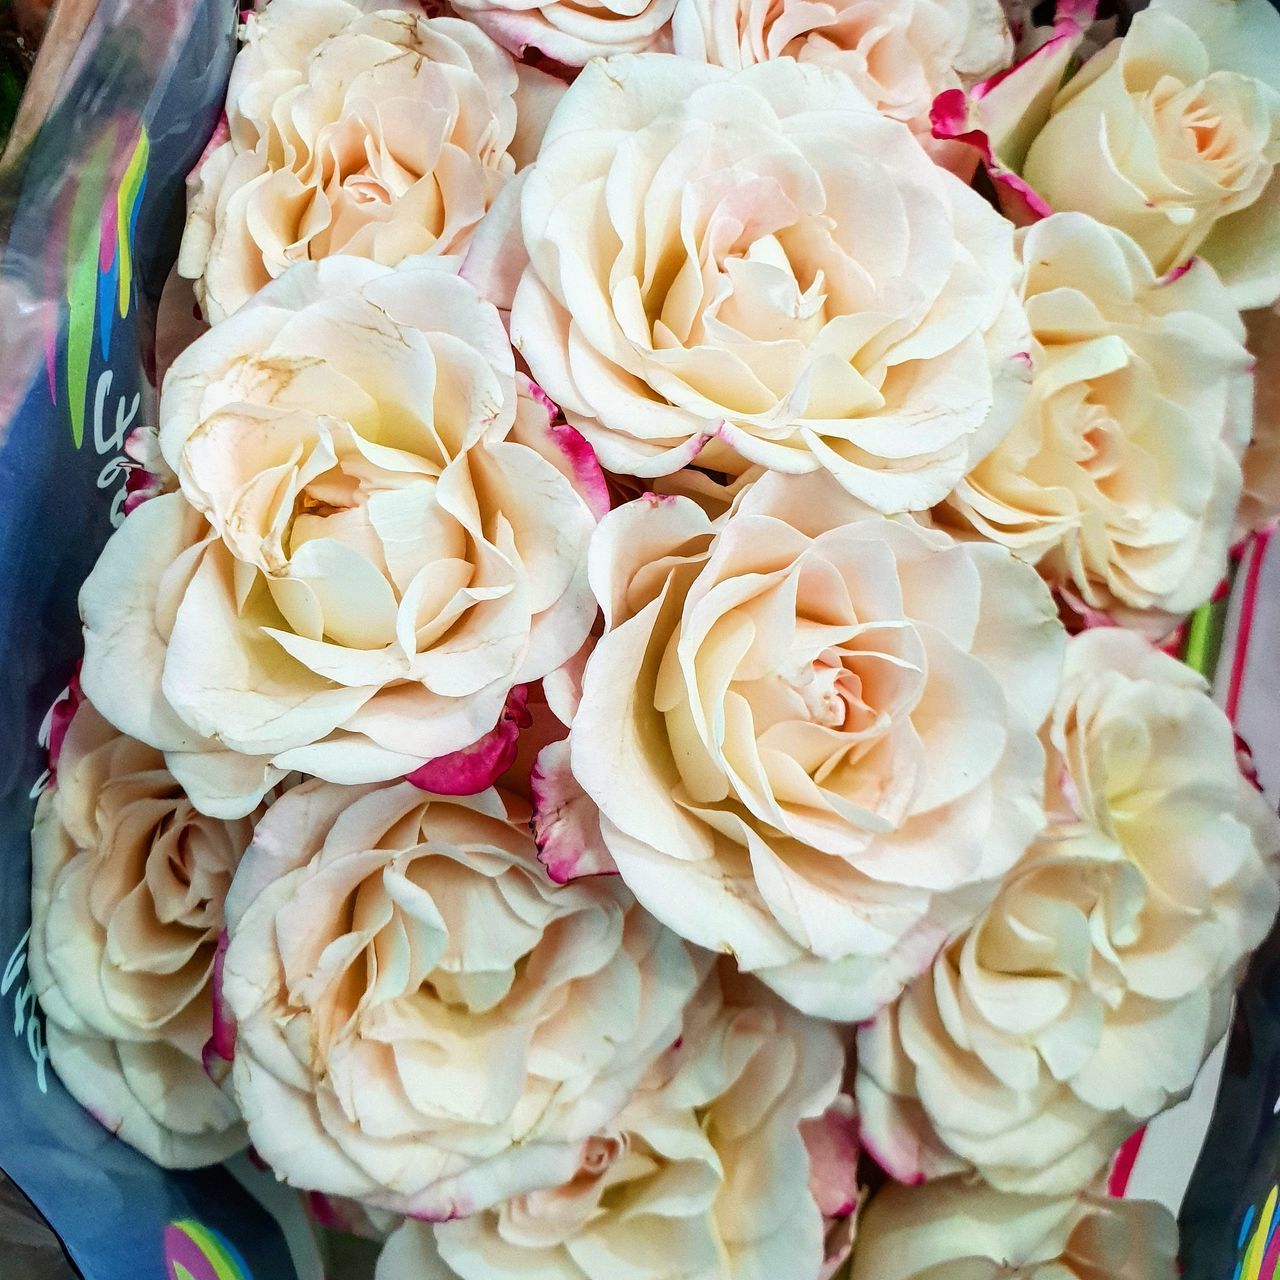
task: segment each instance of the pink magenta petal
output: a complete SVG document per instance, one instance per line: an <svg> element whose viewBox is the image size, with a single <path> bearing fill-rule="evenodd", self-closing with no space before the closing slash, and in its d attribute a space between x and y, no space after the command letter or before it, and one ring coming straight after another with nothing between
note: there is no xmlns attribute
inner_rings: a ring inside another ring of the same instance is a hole
<svg viewBox="0 0 1280 1280"><path fill-rule="evenodd" d="M533 722L527 708L528 688L521 684L512 689L495 728L471 745L449 754L427 761L405 779L420 789L436 794L456 796L476 794L491 786L497 778L509 768L516 756L520 732Z"/></svg>
<svg viewBox="0 0 1280 1280"><path fill-rule="evenodd" d="M865 1129L860 1126L858 1135L861 1149L886 1173L896 1181L909 1186L920 1186L926 1181L917 1144L905 1139L894 1152L882 1147L869 1137Z"/></svg>
<svg viewBox="0 0 1280 1280"><path fill-rule="evenodd" d="M610 509L609 493L604 473L593 448L577 430L567 424L562 423L549 427L549 435L568 461L572 470L575 487L597 520L603 518Z"/></svg>
<svg viewBox="0 0 1280 1280"><path fill-rule="evenodd" d="M540 859L554 883L563 884L585 876L618 874L616 866L604 843L600 828L598 809L571 772L568 741L558 741L550 744L540 753L531 773L533 804L532 828Z"/></svg>
<svg viewBox="0 0 1280 1280"><path fill-rule="evenodd" d="M54 705L50 713L48 760L51 777L56 778L57 763L66 733L77 710L84 700L80 682L79 663L65 692Z"/></svg>
<svg viewBox="0 0 1280 1280"><path fill-rule="evenodd" d="M212 1034L202 1050L202 1064L207 1075L220 1085L226 1077L235 1054L237 1031L235 1020L223 996L223 983L225 959L229 943L229 933L225 928L221 931L215 950L211 983L212 1003Z"/></svg>
<svg viewBox="0 0 1280 1280"><path fill-rule="evenodd" d="M835 1219L849 1216L857 1207L858 1193L857 1170L861 1150L859 1141L855 1111L850 1099L842 1095L822 1116L802 1121L800 1128L809 1158L810 1170L810 1191L825 1219Z"/></svg>

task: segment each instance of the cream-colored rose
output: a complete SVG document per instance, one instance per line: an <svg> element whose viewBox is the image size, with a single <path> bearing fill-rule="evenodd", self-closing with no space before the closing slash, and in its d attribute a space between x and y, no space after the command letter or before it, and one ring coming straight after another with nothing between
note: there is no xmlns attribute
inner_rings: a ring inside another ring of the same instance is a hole
<svg viewBox="0 0 1280 1280"><path fill-rule="evenodd" d="M201 1055L213 1029L211 981L226 892L252 831L252 819L224 823L196 813L155 750L114 730L89 703L80 704L59 751L57 783L40 798L32 838L32 920L28 956L33 988L45 1013L49 1059L68 1091L103 1124L160 1165L185 1168L217 1163L246 1145L237 1106L204 1072Z"/></svg>
<svg viewBox="0 0 1280 1280"><path fill-rule="evenodd" d="M878 114L845 75L783 57L736 72L659 54L594 62L577 79L552 116L538 160L522 177L521 218L530 263L514 295L512 337L538 379L613 471L651 477L675 471L695 458L710 470L738 473L754 463L786 472L830 471L851 494L888 513L939 502L966 470L999 440L1025 391L1027 330L1015 293L1011 227L975 193L929 160L905 127Z"/></svg>
<svg viewBox="0 0 1280 1280"><path fill-rule="evenodd" d="M1036 734L1056 695L1064 637L1048 593L1030 568L988 543L961 544L908 518L883 518L845 494L830 477L766 475L745 491L727 516L714 522L688 497L651 497L630 503L605 517L592 544L590 573L607 625L586 666L583 695L569 734L571 771L599 809L601 838L626 882L657 917L700 946L730 954L797 1007L820 1016L852 1021L872 1014L930 962L946 938L973 918L1042 825L1043 756Z"/></svg>
<svg viewBox="0 0 1280 1280"><path fill-rule="evenodd" d="M1225 289L1207 263L1198 260L1177 278L1158 279L1141 250L1129 237L1084 215L1068 213L1049 217L1020 233L1024 304L1032 329L1032 393L1010 434L959 484L949 499L950 513L1039 567L1048 581L1090 608L1161 633L1179 616L1207 600L1224 574L1241 483L1240 459L1251 432L1253 359L1243 345L1244 328Z"/></svg>
<svg viewBox="0 0 1280 1280"><path fill-rule="evenodd" d="M1176 1280L1178 1237L1176 1221L1162 1204L1112 1199L1100 1191L1060 1198L1005 1194L975 1182L951 1178L921 1188L889 1186L875 1196L865 1213L850 1280Z"/></svg>
<svg viewBox="0 0 1280 1280"><path fill-rule="evenodd" d="M208 320L222 320L293 263L346 253L393 265L414 254L458 255L516 166L510 152L517 126L517 74L509 56L474 26L456 19L350 0L275 0L261 12L248 14L226 101L229 139L209 153L194 176L178 270L193 281Z"/></svg>
<svg viewBox="0 0 1280 1280"><path fill-rule="evenodd" d="M710 978L687 1011L681 1037L652 1070L624 1111L583 1146L580 1166L562 1186L530 1192L480 1215L435 1226L409 1221L392 1236L379 1261L376 1280L617 1280L739 1280L785 1276L789 1280L818 1280L824 1264L824 1217L812 1190L804 1125L820 1121L836 1094L844 1068L843 1048L833 1027L793 1012L762 988L725 968ZM844 1162L846 1213L857 1197L852 1165Z"/></svg>
<svg viewBox="0 0 1280 1280"><path fill-rule="evenodd" d="M1008 66L1014 47L999 0L852 0L677 0L672 26L674 52L680 56L736 69L784 56L829 67L849 77L879 112L907 124L935 158L971 173L977 153L962 144L936 142L931 136L930 109L939 92L972 84Z"/></svg>
<svg viewBox="0 0 1280 1280"><path fill-rule="evenodd" d="M113 536L81 594L86 634L84 688L111 722L161 750L199 808L225 817L246 813L283 772L293 770L350 783L397 778L476 743L500 725L512 689L558 667L581 647L596 614L585 574L586 547L596 520L573 473L594 464L590 456L568 458L543 401L518 392L511 351L498 313L466 284L429 259L390 270L355 258L300 265L190 347L171 369L161 404L161 447L182 488L142 504ZM502 764L456 780L457 790L480 790Z"/></svg>
<svg viewBox="0 0 1280 1280"><path fill-rule="evenodd" d="M676 0L455 0L452 8L477 24L502 46L520 57L531 49L567 67L582 67L593 58L670 48L670 22Z"/></svg>
<svg viewBox="0 0 1280 1280"><path fill-rule="evenodd" d="M1052 822L972 929L957 937L893 1007L859 1033L858 1101L866 1144L891 1173L905 1180L973 1168L986 1180L1009 1191L1055 1194L1087 1186L1138 1124L1187 1094L1207 1053L1225 1029L1241 960L1268 934L1280 897L1274 878L1280 822L1239 771L1231 728L1198 675L1128 631L1101 627L1071 640L1063 691L1049 726Z"/></svg>
<svg viewBox="0 0 1280 1280"><path fill-rule="evenodd" d="M1227 283L1238 308L1269 305L1280 295L1280 58L1280 17L1266 0L1154 0L1149 9L1136 15L1128 33L1091 58L1056 94L1048 118L1027 151L1021 174L1054 209L1083 211L1129 234L1145 250L1158 273L1172 271L1198 254L1208 259Z"/></svg>
<svg viewBox="0 0 1280 1280"><path fill-rule="evenodd" d="M435 1220L464 1216L535 1188L560 1185L576 1173L588 1141L614 1119L647 1069L675 1040L698 974L685 944L639 909L616 877L557 887L546 875L525 827L510 821L496 790L457 800L429 795L406 783L350 788L311 780L291 790L261 821L227 900L229 934L222 993L238 1029L232 1078L255 1148L286 1182Z"/></svg>

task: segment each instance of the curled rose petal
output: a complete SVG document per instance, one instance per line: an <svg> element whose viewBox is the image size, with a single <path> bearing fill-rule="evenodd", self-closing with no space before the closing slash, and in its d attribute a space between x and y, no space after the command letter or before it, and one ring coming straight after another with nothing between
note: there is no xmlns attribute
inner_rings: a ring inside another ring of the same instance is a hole
<svg viewBox="0 0 1280 1280"><path fill-rule="evenodd" d="M594 450L581 433L563 421L559 408L536 382L520 373L516 378L523 408L526 396L538 409L519 414L512 436L536 449L566 475L598 521L610 510L611 500L605 475Z"/></svg>
<svg viewBox="0 0 1280 1280"><path fill-rule="evenodd" d="M670 47L669 23L676 0L601 0L586 6L567 0L455 0L456 11L473 21L503 47L555 76L579 69L594 58Z"/></svg>
<svg viewBox="0 0 1280 1280"><path fill-rule="evenodd" d="M583 876L617 874L617 868L601 834L599 811L573 775L570 762L568 741L549 744L539 755L530 774L534 805L532 827L539 857L554 882L563 884Z"/></svg>
<svg viewBox="0 0 1280 1280"><path fill-rule="evenodd" d="M1178 1235L1175 1219L1162 1204L1113 1199L1097 1192L1057 1198L1002 1193L977 1182L952 1178L919 1189L889 1185L873 1197L861 1223L850 1280L947 1280L962 1275L967 1280L1154 1280L1176 1280Z"/></svg>

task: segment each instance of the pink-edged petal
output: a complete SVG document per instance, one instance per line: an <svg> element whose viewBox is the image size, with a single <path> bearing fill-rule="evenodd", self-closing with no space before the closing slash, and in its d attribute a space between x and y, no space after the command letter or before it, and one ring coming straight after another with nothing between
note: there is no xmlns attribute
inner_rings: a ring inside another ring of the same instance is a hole
<svg viewBox="0 0 1280 1280"><path fill-rule="evenodd" d="M593 448L579 431L562 420L558 406L536 382L520 373L517 377L520 400L517 422L510 434L510 438L535 450L567 478L598 522L610 509L610 497L605 475Z"/></svg>
<svg viewBox="0 0 1280 1280"><path fill-rule="evenodd" d="M836 1219L854 1214L858 1203L857 1171L860 1153L857 1119L853 1100L842 1094L823 1115L803 1121L800 1126L808 1154L810 1167L810 1191L825 1219Z"/></svg>
<svg viewBox="0 0 1280 1280"><path fill-rule="evenodd" d="M602 836L598 809L574 777L570 765L569 742L563 740L549 744L540 752L531 773L531 786L534 808L531 824L540 859L552 880L561 885L585 876L619 874Z"/></svg>
<svg viewBox="0 0 1280 1280"><path fill-rule="evenodd" d="M84 699L80 683L79 664L66 690L55 703L50 712L48 751L48 760L51 776L56 779L57 763L67 731L76 712Z"/></svg>
<svg viewBox="0 0 1280 1280"><path fill-rule="evenodd" d="M947 89L935 99L930 114L933 137L941 141L952 140L965 143L977 149L997 190L1003 213L1021 226L1048 216L1053 209L1018 173L1030 144L1049 118L1050 108L1097 9L1096 0L1062 0L1057 9L1053 36L1022 61L973 86L968 93L960 89Z"/></svg>
<svg viewBox="0 0 1280 1280"><path fill-rule="evenodd" d="M202 1050L202 1063L205 1071L215 1082L221 1084L226 1077L235 1054L236 1026L234 1016L223 995L223 977L226 953L229 943L229 932L224 928L219 935L213 962L211 986L212 1008L212 1034Z"/></svg>

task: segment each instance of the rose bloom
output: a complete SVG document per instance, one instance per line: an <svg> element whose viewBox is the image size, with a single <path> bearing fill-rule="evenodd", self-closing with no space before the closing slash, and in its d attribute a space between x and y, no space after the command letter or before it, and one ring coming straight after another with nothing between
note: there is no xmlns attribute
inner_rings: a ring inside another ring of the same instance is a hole
<svg viewBox="0 0 1280 1280"><path fill-rule="evenodd" d="M939 500L1000 438L1025 391L1027 330L1014 290L1013 230L982 198L930 161L904 126L880 116L844 75L784 58L733 72L659 54L593 63L575 81L552 116L538 160L521 179L520 210L530 263L515 292L510 329L533 374L614 472L651 477L676 471L696 457L709 470L736 473L755 463L786 472L830 471L848 491L883 512L922 508Z"/></svg>
<svg viewBox="0 0 1280 1280"><path fill-rule="evenodd" d="M1175 1219L1162 1204L1109 1198L1101 1190L1070 1197L1054 1198L1002 1193L978 1183L949 1178L918 1189L889 1185L874 1197L865 1215L850 1280L1176 1280L1178 1234Z"/></svg>
<svg viewBox="0 0 1280 1280"><path fill-rule="evenodd" d="M406 783L349 788L312 780L288 792L260 823L227 902L229 936L221 993L237 1027L232 1078L256 1150L290 1185L360 1199L371 1205L441 1221L472 1213L535 1188L559 1185L576 1175L589 1139L612 1121L652 1062L674 1042L698 975L686 946L639 908L617 878L587 880L557 888L544 872L526 828L511 821L496 790L458 799L432 796Z"/></svg>
<svg viewBox="0 0 1280 1280"><path fill-rule="evenodd" d="M379 1261L376 1280L512 1280L535 1275L542 1280L654 1280L731 1280L784 1275L790 1280L818 1280L824 1265L824 1217L810 1184L829 1172L813 1166L805 1140L806 1126L834 1123L848 1136L851 1123L837 1111L828 1120L844 1068L844 1051L834 1027L792 1012L757 984L724 970L712 976L687 1011L681 1038L655 1066L623 1112L584 1146L579 1170L562 1186L529 1192L482 1214L435 1226L409 1220L391 1237ZM856 1197L855 1160L837 1158L834 1171L843 1181L843 1207L848 1215ZM836 1151L835 1144L815 1145L825 1155Z"/></svg>
<svg viewBox="0 0 1280 1280"><path fill-rule="evenodd" d="M1243 345L1244 329L1228 293L1207 263L1198 260L1178 277L1158 280L1141 250L1128 236L1080 214L1056 214L1019 233L1025 276L1021 291L1033 334L1031 395L1011 432L958 486L947 502L962 521L1040 567L1044 576L1087 609L1113 615L1160 634L1175 617L1206 601L1224 574L1241 483L1240 459L1251 433L1253 360Z"/></svg>
<svg viewBox="0 0 1280 1280"><path fill-rule="evenodd" d="M81 594L87 639L83 686L110 721L163 751L199 808L225 817L246 813L283 772L293 770L350 783L396 778L473 744L500 725L513 688L555 669L582 646L596 611L585 577L585 549L596 519L583 493L604 482L579 436L551 425L546 399L517 393L512 354L497 312L462 281L427 259L393 271L358 259L340 258L296 268L186 350L170 371L161 404L161 447L182 488L142 504L113 536ZM480 790L499 769L464 760L457 790Z"/></svg>
<svg viewBox="0 0 1280 1280"><path fill-rule="evenodd" d="M599 810L602 840L622 876L647 908L692 942L725 953L807 1013L843 1020L869 1017L929 962L947 937L975 915L1042 825L1043 756L1036 734L1056 695L1064 637L1047 591L1031 569L988 543L961 544L908 518L882 518L843 492L829 477L765 475L717 522L684 497L640 499L606 516L591 547L590 576L605 613L605 631L586 665L582 699L569 734L572 773Z"/></svg>
<svg viewBox="0 0 1280 1280"><path fill-rule="evenodd" d="M896 1005L859 1033L857 1092L864 1137L880 1163L902 1180L975 1168L986 1181L1009 1191L1057 1194L1087 1186L1137 1125L1187 1094L1207 1054L1226 1029L1235 981L1248 954L1268 933L1280 898L1274 879L1280 821L1239 771L1230 722L1208 697L1202 678L1130 632L1101 627L1071 640L1063 692L1051 720L1049 773L1056 793L1052 822L976 925L948 945Z"/></svg>
<svg viewBox="0 0 1280 1280"><path fill-rule="evenodd" d="M1170 271L1199 254L1209 260L1227 283L1238 308L1269 305L1280 295L1280 94L1280 17L1265 0L1207 3L1203 0L1154 0L1149 9L1136 15L1127 36L1108 45L1067 81L1053 101L1049 119L1030 145L1021 173L1054 209L1083 211L1129 234L1147 253L1158 274Z"/></svg>
<svg viewBox="0 0 1280 1280"><path fill-rule="evenodd" d="M971 173L977 158L971 148L933 140L929 116L935 97L945 90L969 85L1009 66L1014 47L1000 0L903 0L889 5L880 0L694 0L677 0L672 26L674 52L680 56L737 69L782 56L826 66L847 76L880 112L908 125L934 157Z"/></svg>
<svg viewBox="0 0 1280 1280"><path fill-rule="evenodd" d="M531 50L567 67L582 67L593 58L670 48L670 21L676 0L455 0L453 8L487 32L495 41L519 57Z"/></svg>
<svg viewBox="0 0 1280 1280"><path fill-rule="evenodd" d="M210 151L194 177L178 271L193 280L207 318L221 321L293 263L345 252L391 266L416 253L457 255L516 167L509 150L516 132L516 73L509 56L473 25L449 17L431 18L395 4L358 4L343 0L275 0L260 13L248 14L226 99L229 137Z"/></svg>
<svg viewBox="0 0 1280 1280"><path fill-rule="evenodd" d="M32 923L27 957L34 991L44 1011L49 1060L69 1092L105 1126L162 1166L182 1168L218 1163L246 1145L236 1104L205 1074L201 1058L213 1024L211 980L226 891L252 831L252 819L224 823L198 814L153 748L117 733L89 703L80 704L59 751L57 782L39 800L32 837Z"/></svg>

